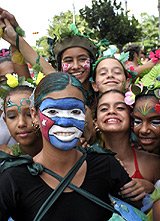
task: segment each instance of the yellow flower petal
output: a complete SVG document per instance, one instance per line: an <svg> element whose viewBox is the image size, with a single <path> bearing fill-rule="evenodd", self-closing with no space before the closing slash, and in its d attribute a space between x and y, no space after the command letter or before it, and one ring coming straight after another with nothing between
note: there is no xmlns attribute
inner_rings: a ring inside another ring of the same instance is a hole
<svg viewBox="0 0 160 221"><path fill-rule="evenodd" d="M36 85L38 85L40 81L44 78L44 74L41 72L39 72L36 80Z"/></svg>
<svg viewBox="0 0 160 221"><path fill-rule="evenodd" d="M13 88L17 86L18 86L18 78L17 78L11 74L7 74L5 75L7 79L7 83L9 87Z"/></svg>

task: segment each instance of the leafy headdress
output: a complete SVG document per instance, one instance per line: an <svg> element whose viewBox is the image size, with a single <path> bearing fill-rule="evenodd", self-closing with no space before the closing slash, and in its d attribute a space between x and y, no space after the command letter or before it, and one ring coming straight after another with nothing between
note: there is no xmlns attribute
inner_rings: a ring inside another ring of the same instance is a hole
<svg viewBox="0 0 160 221"><path fill-rule="evenodd" d="M157 64L145 75L141 78L137 78L137 79L134 84L131 85L130 89L125 95L125 102L127 105L131 105L135 103L136 96L151 94L153 94L159 101L160 99L160 64Z"/></svg>
<svg viewBox="0 0 160 221"><path fill-rule="evenodd" d="M96 73L96 69L99 63L103 60L109 58L114 58L120 61L120 62L124 68L124 69L126 76L127 77L131 78L131 80L135 78L136 77L136 73L130 70L125 70L124 63L128 60L129 56L129 52L122 52L121 54L117 54L118 50L118 48L114 45L109 45L107 50L103 51L102 56L93 64L93 68L91 81L94 81L95 79Z"/></svg>
<svg viewBox="0 0 160 221"><path fill-rule="evenodd" d="M65 36L62 32L61 37L61 38L57 40L57 41L54 48L55 57L58 62L58 70L62 69L61 68L61 56L64 51L69 48L76 47L80 47L86 49L90 54L92 59L95 60L97 56L98 50L96 45L89 37L89 36L82 34L77 28L75 24L71 24L70 27L69 31L65 33Z"/></svg>

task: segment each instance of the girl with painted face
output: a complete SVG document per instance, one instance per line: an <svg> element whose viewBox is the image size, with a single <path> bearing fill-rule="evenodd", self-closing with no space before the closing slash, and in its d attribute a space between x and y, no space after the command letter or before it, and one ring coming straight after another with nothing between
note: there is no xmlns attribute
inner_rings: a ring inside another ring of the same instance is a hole
<svg viewBox="0 0 160 221"><path fill-rule="evenodd" d="M112 216L112 212L98 205L82 195L76 188L87 191L110 204L108 193L117 196L122 186L131 180L126 172L116 159L113 154L101 154L94 152L89 152L84 149L77 148L76 145L83 132L85 123L85 98L83 88L79 80L68 73L58 73L50 74L43 78L37 87L34 94L34 106L31 111L32 117L34 122L39 122L40 128L42 133L43 147L41 151L31 160L27 163L24 157L16 160L21 160L21 165L4 170L5 160L3 167L4 172L0 174L0 216L1 220L6 220L10 214L16 220L24 220L24 221L39 220L34 217L39 217L45 204L46 209L43 215L43 220L67 221L68 220L87 221L92 220L94 221L108 219ZM62 190L60 196L53 200L51 199L58 190ZM49 204L49 207L46 207L46 202L55 202ZM10 163L13 160L15 166L15 158L9 160ZM71 184L67 183L69 177ZM60 189L61 186L65 189Z"/></svg>
<svg viewBox="0 0 160 221"><path fill-rule="evenodd" d="M160 124L159 99L155 96L154 91L151 91L146 94L144 93L136 97L136 101L135 102L133 111L134 125L134 131L137 136L138 142L141 148L151 153L160 154L160 135L159 137L160 131Z"/></svg>
<svg viewBox="0 0 160 221"><path fill-rule="evenodd" d="M11 135L15 140L18 144L11 146L12 153L15 155L16 154L28 154L32 156L34 156L40 151L42 147L42 143L41 134L36 123L32 121L30 110L30 99L29 99L33 91L33 88L28 86L18 86L14 88L11 88L6 97L4 101L4 119Z"/></svg>
<svg viewBox="0 0 160 221"><path fill-rule="evenodd" d="M95 105L95 94L91 85L90 79L92 70L92 65L95 61L97 56L98 50L94 43L86 37L82 36L80 36L73 35L61 39L57 42L54 48L54 51L57 62L59 72L60 71L66 72L74 76L82 83L83 87L86 91L88 97L87 101L87 105L92 109L94 109Z"/></svg>

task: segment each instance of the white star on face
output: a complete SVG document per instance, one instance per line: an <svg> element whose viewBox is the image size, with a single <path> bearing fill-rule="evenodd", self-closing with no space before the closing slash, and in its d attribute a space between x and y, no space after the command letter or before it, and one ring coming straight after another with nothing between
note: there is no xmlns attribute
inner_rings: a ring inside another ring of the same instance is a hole
<svg viewBox="0 0 160 221"><path fill-rule="evenodd" d="M43 119L42 122L42 126L46 126L46 124L47 120Z"/></svg>

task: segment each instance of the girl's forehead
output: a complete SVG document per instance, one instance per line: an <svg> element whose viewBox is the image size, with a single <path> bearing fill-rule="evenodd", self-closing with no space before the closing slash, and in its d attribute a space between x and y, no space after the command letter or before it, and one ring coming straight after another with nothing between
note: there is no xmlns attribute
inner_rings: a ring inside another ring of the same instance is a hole
<svg viewBox="0 0 160 221"><path fill-rule="evenodd" d="M43 101L46 98L51 98L55 99L68 98L66 97L76 98L80 100L84 101L84 98L82 92L80 91L81 90L75 87L76 86L68 85L65 89L57 91L52 91L54 92L48 93L44 98L43 96Z"/></svg>
<svg viewBox="0 0 160 221"><path fill-rule="evenodd" d="M11 100L17 101L20 100L24 98L29 99L31 94L31 92L27 91L16 91L16 92L10 94L6 97L6 101L9 97Z"/></svg>
<svg viewBox="0 0 160 221"><path fill-rule="evenodd" d="M124 97L121 93L115 92L111 92L113 91L105 93L104 93L100 99L101 100L107 100L105 101L110 100L112 100L112 102L117 102L118 100L123 101L124 101Z"/></svg>
<svg viewBox="0 0 160 221"><path fill-rule="evenodd" d="M150 104L150 106L155 105L157 103L159 103L158 99L156 97L152 96L144 96L142 97L141 97L136 100L135 107L141 105L142 106L143 105Z"/></svg>
<svg viewBox="0 0 160 221"><path fill-rule="evenodd" d="M106 58L102 60L102 62L101 60L97 66L97 68L103 66L115 66L116 65L118 67L122 68L122 67L121 63L117 60L112 58Z"/></svg>
<svg viewBox="0 0 160 221"><path fill-rule="evenodd" d="M79 54L84 55L89 55L89 53L86 49L79 47L71 47L73 48L69 48L64 51L62 55L62 59L63 58L67 56L79 56Z"/></svg>

